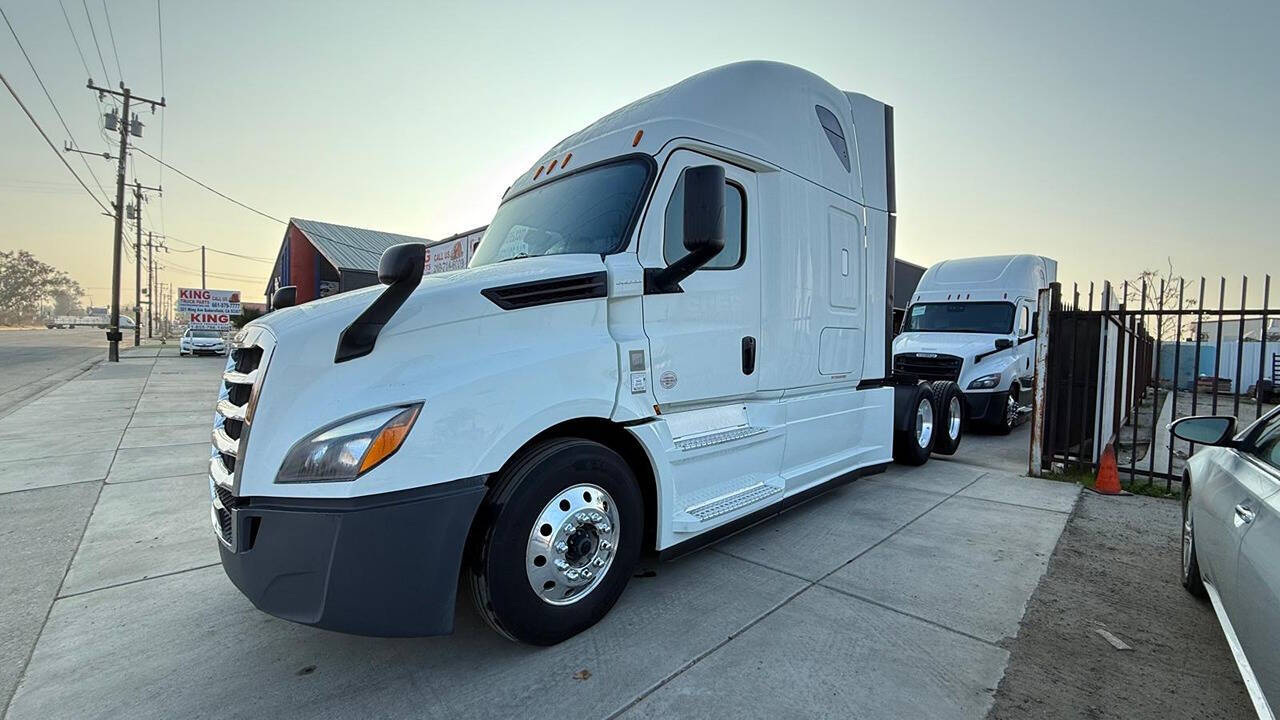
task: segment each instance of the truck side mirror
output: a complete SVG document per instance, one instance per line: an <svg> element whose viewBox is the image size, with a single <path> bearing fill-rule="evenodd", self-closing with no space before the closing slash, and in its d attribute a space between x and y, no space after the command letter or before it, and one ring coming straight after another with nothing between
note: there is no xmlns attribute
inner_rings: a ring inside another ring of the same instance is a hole
<svg viewBox="0 0 1280 720"><path fill-rule="evenodd" d="M1014 342L1008 338L997 338L994 342L994 346L996 350L1001 350L1010 348L1014 346Z"/></svg>
<svg viewBox="0 0 1280 720"><path fill-rule="evenodd" d="M425 261L425 245L421 243L404 243L387 248L381 256L378 269L378 279L382 284L391 285L403 281L411 281L414 287L418 284L424 271Z"/></svg>
<svg viewBox="0 0 1280 720"><path fill-rule="evenodd" d="M683 243L688 254L651 276L652 292L679 292L679 283L712 259L724 248L725 178L724 167L717 165L707 165L686 168L683 172Z"/></svg>
<svg viewBox="0 0 1280 720"><path fill-rule="evenodd" d="M291 285L278 288L272 296L271 309L276 310L294 306L297 298L297 287Z"/></svg>
<svg viewBox="0 0 1280 720"><path fill-rule="evenodd" d="M334 362L338 363L361 357L372 352L378 336L385 325L400 308L420 282L424 274L426 245L422 243L403 243L386 249L380 259L378 273L379 281L388 286L339 336Z"/></svg>

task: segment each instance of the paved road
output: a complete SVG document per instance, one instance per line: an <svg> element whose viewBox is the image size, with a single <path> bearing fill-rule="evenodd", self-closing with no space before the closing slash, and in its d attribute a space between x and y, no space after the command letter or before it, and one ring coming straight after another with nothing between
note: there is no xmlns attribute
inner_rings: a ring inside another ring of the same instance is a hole
<svg viewBox="0 0 1280 720"><path fill-rule="evenodd" d="M107 347L104 330L95 329L50 330L46 329L24 330L0 330L0 367L5 369L0 375L0 415L4 414L26 399L66 379L67 375L106 355Z"/></svg>

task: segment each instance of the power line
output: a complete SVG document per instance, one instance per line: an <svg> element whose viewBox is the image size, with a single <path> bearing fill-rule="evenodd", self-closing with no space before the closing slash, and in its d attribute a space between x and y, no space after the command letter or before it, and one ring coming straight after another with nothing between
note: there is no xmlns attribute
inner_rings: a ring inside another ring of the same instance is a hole
<svg viewBox="0 0 1280 720"><path fill-rule="evenodd" d="M173 249L174 252L193 252L200 247L204 247L207 251L253 261L275 263L274 258L268 258L253 256L217 249L204 244L199 244L169 235L162 235L167 239L173 240L193 247L193 250L183 250Z"/></svg>
<svg viewBox="0 0 1280 720"><path fill-rule="evenodd" d="M288 222L268 214L231 197L213 188L140 148L135 147L134 149L156 162L194 183L228 201L274 222L288 226ZM313 232L308 231L308 234L328 240L334 243L381 258L382 252L349 243Z"/></svg>
<svg viewBox="0 0 1280 720"><path fill-rule="evenodd" d="M92 74L86 61L65 7L63 0L59 0L59 4L65 21L74 43L78 54L80 58L86 74L86 78L90 77Z"/></svg>
<svg viewBox="0 0 1280 720"><path fill-rule="evenodd" d="M123 83L123 74L118 53L118 49L116 44L107 6L106 0L102 0L102 4L111 42L114 55L117 67L118 75Z"/></svg>
<svg viewBox="0 0 1280 720"><path fill-rule="evenodd" d="M90 13L87 6L87 0L82 0L82 5L84 9L91 33L103 72L104 77L107 81L109 86L112 83L102 55L101 49Z"/></svg>
<svg viewBox="0 0 1280 720"><path fill-rule="evenodd" d="M29 55L22 44L16 31L4 10L0 6L0 15L10 30L13 37L50 104L71 141L73 145L79 145L61 113ZM103 196L109 199L109 195L105 190L96 176L84 155L80 155L81 160Z"/></svg>
<svg viewBox="0 0 1280 720"><path fill-rule="evenodd" d="M164 44L163 39L163 26L160 0L156 0L157 29L158 33L158 51L161 97L165 98ZM160 126L160 158L164 158L165 138L165 128L167 111L162 111L159 118ZM161 196L159 208L161 216L160 221L161 232L165 230L164 198ZM164 166L162 165L159 170L158 184L163 185L163 176Z"/></svg>
<svg viewBox="0 0 1280 720"><path fill-rule="evenodd" d="M108 215L112 214L80 177L66 160L58 149L51 141L48 136L5 77L0 72L0 80L5 86L59 160L68 170L101 209Z"/></svg>
<svg viewBox="0 0 1280 720"><path fill-rule="evenodd" d="M278 223L287 224L287 222L261 211L235 199L215 189L187 174L181 170L163 161L140 148L134 148L154 161L175 172L192 182L228 201L263 217Z"/></svg>

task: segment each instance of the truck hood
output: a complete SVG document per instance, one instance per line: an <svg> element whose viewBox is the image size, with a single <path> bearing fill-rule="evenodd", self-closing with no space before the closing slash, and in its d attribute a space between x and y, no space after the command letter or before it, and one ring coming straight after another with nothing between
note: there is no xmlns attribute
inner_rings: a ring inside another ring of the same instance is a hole
<svg viewBox="0 0 1280 720"><path fill-rule="evenodd" d="M544 257L533 257L424 276L420 284L384 327L379 339L398 334L505 312L480 293L487 288L603 270L604 265L598 255L557 255ZM305 337L311 346L326 342L330 347L326 360L332 362L340 334L386 287L379 285L316 300L274 312L255 320L250 324L266 327L282 346ZM326 338L317 338L316 334L327 334Z"/></svg>
<svg viewBox="0 0 1280 720"><path fill-rule="evenodd" d="M972 364L974 356L996 349L993 342L998 338L1007 336L1003 335L979 333L911 332L898 335L893 342L893 351L895 355L905 353L933 353L959 356L964 358L966 364Z"/></svg>

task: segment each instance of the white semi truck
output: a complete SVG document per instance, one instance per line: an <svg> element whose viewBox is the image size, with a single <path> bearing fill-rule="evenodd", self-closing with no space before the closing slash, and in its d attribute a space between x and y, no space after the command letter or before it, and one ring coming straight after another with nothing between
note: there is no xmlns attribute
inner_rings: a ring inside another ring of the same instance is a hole
<svg viewBox="0 0 1280 720"><path fill-rule="evenodd" d="M909 463L925 462L943 425L931 385L891 377L888 340L894 228L892 108L863 95L842 92L808 71L777 63L745 62L713 69L628 105L558 143L511 185L467 268L423 277L423 245L397 245L381 257L381 286L278 310L251 323L235 336L217 407L210 468L212 520L227 575L261 610L301 623L366 635L429 635L451 632L459 577L484 617L500 634L532 644L554 644L594 624L615 604L643 551L679 555L852 478L880 471L896 456ZM274 306L290 304L285 287Z"/></svg>
<svg viewBox="0 0 1280 720"><path fill-rule="evenodd" d="M1031 412L1034 374L1034 346L1038 292L1056 281L1057 262L1050 258L1033 255L1011 255L944 260L930 267L921 278L907 308L899 335L893 340L894 368L897 373L934 381L953 381L962 389L965 418L1007 433Z"/></svg>

